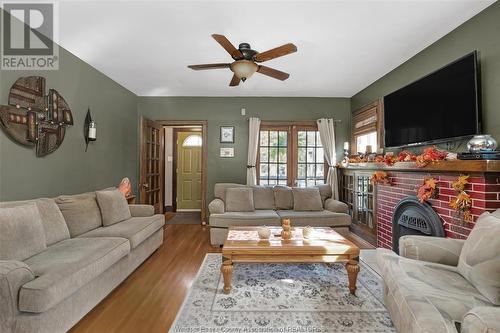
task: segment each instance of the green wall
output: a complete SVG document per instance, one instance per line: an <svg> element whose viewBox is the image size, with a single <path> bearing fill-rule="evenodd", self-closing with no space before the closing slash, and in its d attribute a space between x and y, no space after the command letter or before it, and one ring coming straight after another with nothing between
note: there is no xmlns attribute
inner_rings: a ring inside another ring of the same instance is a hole
<svg viewBox="0 0 500 333"><path fill-rule="evenodd" d="M15 143L0 129L0 200L13 200L76 193L104 188L116 184L125 176L131 178L132 184L136 184L137 167L136 163L137 155L137 96L132 93L65 50L60 47L59 52L60 59L59 70L55 71L0 71L0 104L7 105L10 86L21 76L39 75L46 78L47 88L55 88L65 99L73 112L74 126L67 129L65 140L57 151L45 157L39 158L35 156L35 149L30 149ZM89 105L97 127L98 140L90 145L86 153L83 133L84 119Z"/></svg>
<svg viewBox="0 0 500 333"><path fill-rule="evenodd" d="M213 197L213 185L218 182L229 182L246 183L246 172L248 141L248 117L258 117L262 120L279 120L283 121L302 120L314 120L325 117L338 119L342 121L336 125L336 134L338 158L342 157L342 147L343 143L349 135L350 121L350 102L348 98L306 98L266 97L138 97L138 115L154 120L208 120L208 126L207 196L209 200ZM235 144L219 144L219 132L222 125L235 126ZM219 158L219 147L235 147L235 158ZM246 116L241 116L241 108L246 108Z"/></svg>
<svg viewBox="0 0 500 333"><path fill-rule="evenodd" d="M351 103L352 111L390 93L474 50L478 50L481 67L483 111L483 133L492 134L500 143L500 8L500 3L497 2L404 63L363 90L352 97Z"/></svg>

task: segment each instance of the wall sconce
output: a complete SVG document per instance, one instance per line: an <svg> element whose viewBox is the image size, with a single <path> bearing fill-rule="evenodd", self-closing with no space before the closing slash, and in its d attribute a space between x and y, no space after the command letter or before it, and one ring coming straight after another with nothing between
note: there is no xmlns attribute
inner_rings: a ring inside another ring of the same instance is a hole
<svg viewBox="0 0 500 333"><path fill-rule="evenodd" d="M84 126L84 134L86 145L85 152L87 151L89 142L92 141L96 141L96 124L92 119L90 112L90 109L88 109L85 119Z"/></svg>

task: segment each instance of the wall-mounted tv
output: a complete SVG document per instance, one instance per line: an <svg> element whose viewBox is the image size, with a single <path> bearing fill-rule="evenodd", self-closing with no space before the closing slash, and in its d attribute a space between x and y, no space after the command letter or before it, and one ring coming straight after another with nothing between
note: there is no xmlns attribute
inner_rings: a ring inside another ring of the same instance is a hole
<svg viewBox="0 0 500 333"><path fill-rule="evenodd" d="M481 133L481 98L480 79L476 51L467 55L440 69L384 97L384 111L385 147L397 147L435 143L449 141Z"/></svg>

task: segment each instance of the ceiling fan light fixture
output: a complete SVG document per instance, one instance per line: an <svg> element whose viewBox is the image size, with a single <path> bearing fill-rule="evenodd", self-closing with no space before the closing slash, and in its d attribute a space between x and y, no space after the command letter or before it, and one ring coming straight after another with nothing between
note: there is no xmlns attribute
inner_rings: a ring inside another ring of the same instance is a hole
<svg viewBox="0 0 500 333"><path fill-rule="evenodd" d="M230 65L231 72L232 71L240 80L244 81L253 75L258 69L258 65L253 62L254 61L246 60L238 60L234 62Z"/></svg>

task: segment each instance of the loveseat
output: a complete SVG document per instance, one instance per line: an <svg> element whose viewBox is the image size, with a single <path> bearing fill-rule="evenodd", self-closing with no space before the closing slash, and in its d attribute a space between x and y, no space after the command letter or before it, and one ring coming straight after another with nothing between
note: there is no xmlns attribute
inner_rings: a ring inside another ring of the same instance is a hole
<svg viewBox="0 0 500 333"><path fill-rule="evenodd" d="M377 260L383 279L385 304L398 331L406 333L458 333L489 333L500 332L500 209L493 213L485 213L480 216L467 240L421 236L402 236L399 243L401 257L386 249L377 249Z"/></svg>
<svg viewBox="0 0 500 333"><path fill-rule="evenodd" d="M217 183L214 188L215 199L209 203L209 219L211 242L212 246L219 246L224 243L229 227L236 226L279 226L283 218L291 219L292 226L334 227L339 233L347 233L352 220L348 212L348 208L345 203L332 199L332 191L330 185L319 185L315 187L303 189L280 186L269 187L265 186L252 186L230 183Z"/></svg>
<svg viewBox="0 0 500 333"><path fill-rule="evenodd" d="M66 332L128 276L163 243L164 215L155 215L153 207L148 205L129 205L118 190L109 189L101 191L59 197L0 203L0 333L21 332Z"/></svg>

